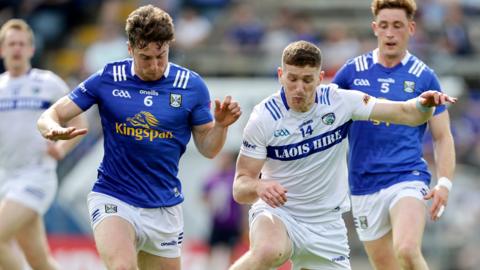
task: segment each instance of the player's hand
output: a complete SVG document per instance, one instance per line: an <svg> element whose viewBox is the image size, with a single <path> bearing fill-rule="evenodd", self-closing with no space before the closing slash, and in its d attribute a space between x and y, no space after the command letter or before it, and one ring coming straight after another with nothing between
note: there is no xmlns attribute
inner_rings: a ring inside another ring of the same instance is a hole
<svg viewBox="0 0 480 270"><path fill-rule="evenodd" d="M458 100L455 98L449 96L444 93L437 91L431 90L423 92L419 97L419 100L420 104L426 107L431 107L448 103L454 103Z"/></svg>
<svg viewBox="0 0 480 270"><path fill-rule="evenodd" d="M231 96L226 96L222 103L219 99L215 99L215 104L214 115L216 124L218 124L224 127L227 127L233 123L238 120L242 113L238 102L234 101Z"/></svg>
<svg viewBox="0 0 480 270"><path fill-rule="evenodd" d="M42 134L44 138L55 141L60 140L68 140L77 137L77 136L86 134L89 131L86 128L78 129L74 127L65 127L67 128L61 127L56 127L58 128L53 128L48 131L47 133L43 134Z"/></svg>
<svg viewBox="0 0 480 270"><path fill-rule="evenodd" d="M286 197L287 190L281 185L278 182L274 181L262 180L258 186L257 190L257 194L259 197L261 199L273 208L281 206L285 204L287 200L287 195Z"/></svg>
<svg viewBox="0 0 480 270"><path fill-rule="evenodd" d="M432 203L431 207L429 211L431 219L431 220L436 221L440 218L447 205L448 200L449 192L447 188L442 186L436 186L427 193L424 197L425 200L429 200L432 199Z"/></svg>

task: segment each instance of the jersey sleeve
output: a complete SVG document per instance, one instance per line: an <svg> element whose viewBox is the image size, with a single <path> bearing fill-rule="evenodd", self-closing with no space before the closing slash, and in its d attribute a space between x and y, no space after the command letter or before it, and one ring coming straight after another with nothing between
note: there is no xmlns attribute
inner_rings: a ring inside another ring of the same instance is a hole
<svg viewBox="0 0 480 270"><path fill-rule="evenodd" d="M376 102L376 98L369 95L360 91L355 90L351 90L337 89L338 94L342 99L345 107L349 108L351 112L351 118L354 120L368 120Z"/></svg>
<svg viewBox="0 0 480 270"><path fill-rule="evenodd" d="M349 66L349 62L348 62L342 66L336 73L331 83L335 84L339 86L339 88L346 89L350 89L349 85L351 85L351 78L353 78L353 75L350 67Z"/></svg>
<svg viewBox="0 0 480 270"><path fill-rule="evenodd" d="M198 80L195 80L194 90L196 93L197 101L193 108L191 117L191 121L192 125L200 125L205 124L210 122L214 119L210 110L211 106L211 103L209 91L204 81L196 74L193 76L198 76Z"/></svg>
<svg viewBox="0 0 480 270"><path fill-rule="evenodd" d="M426 90L433 90L442 91L441 88L438 77L432 72L432 77L428 86ZM445 111L446 110L446 106L444 105L440 105L435 107L434 115L437 115Z"/></svg>
<svg viewBox="0 0 480 270"><path fill-rule="evenodd" d="M98 103L98 98L97 91L99 91L99 86L101 81L102 71L99 71L91 76L81 83L69 94L69 98L84 111L88 110L94 104Z"/></svg>
<svg viewBox="0 0 480 270"><path fill-rule="evenodd" d="M240 154L253 158L260 159L266 159L267 153L266 144L266 138L262 123L260 118L259 107L258 105L252 113L249 120L244 128L242 144L240 148Z"/></svg>

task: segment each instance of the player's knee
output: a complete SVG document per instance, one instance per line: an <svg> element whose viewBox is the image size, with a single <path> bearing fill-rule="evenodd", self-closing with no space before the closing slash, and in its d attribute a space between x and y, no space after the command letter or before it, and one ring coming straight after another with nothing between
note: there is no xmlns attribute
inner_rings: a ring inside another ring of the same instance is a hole
<svg viewBox="0 0 480 270"><path fill-rule="evenodd" d="M419 245L414 242L404 242L402 243L397 244L399 245L395 245L395 252L398 259L408 264L411 262L415 261L416 259L417 258L421 256L421 251Z"/></svg>
<svg viewBox="0 0 480 270"><path fill-rule="evenodd" d="M283 249L278 247L279 246L272 242L271 243L267 243L260 246L252 250L252 256L262 264L269 267L275 267L280 265L284 263L288 258L289 254Z"/></svg>
<svg viewBox="0 0 480 270"><path fill-rule="evenodd" d="M129 258L125 256L126 257L117 257L113 258L113 257L107 259L105 262L107 264L107 268L113 270L137 270L137 262L135 258Z"/></svg>
<svg viewBox="0 0 480 270"><path fill-rule="evenodd" d="M121 262L117 262L113 263L108 266L108 269L115 270L137 270L137 265L132 263L133 262L122 261Z"/></svg>

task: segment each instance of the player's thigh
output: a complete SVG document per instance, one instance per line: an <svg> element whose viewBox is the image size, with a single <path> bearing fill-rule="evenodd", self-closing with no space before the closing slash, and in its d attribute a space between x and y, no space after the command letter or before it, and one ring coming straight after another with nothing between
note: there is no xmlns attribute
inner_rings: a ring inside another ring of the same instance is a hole
<svg viewBox="0 0 480 270"><path fill-rule="evenodd" d="M137 252L135 246L136 236L134 228L130 222L119 216L108 216L95 226L94 232L94 236L98 252L106 264L110 265L116 261L121 260L129 262L136 261Z"/></svg>
<svg viewBox="0 0 480 270"><path fill-rule="evenodd" d="M8 199L3 199L0 203L0 241L6 241L14 237L18 230L27 224L31 223L34 219L39 217L38 213L22 204L12 200Z"/></svg>
<svg viewBox="0 0 480 270"><path fill-rule="evenodd" d="M41 265L48 257L49 252L47 239L42 217L36 216L33 221L23 226L16 234L16 239L24 254L28 262L32 265Z"/></svg>
<svg viewBox="0 0 480 270"><path fill-rule="evenodd" d="M268 253L268 255L275 254L279 254L279 260L283 262L287 260L292 255L293 245L291 239L289 238L285 224L276 216L266 211L257 215L250 225L250 248L251 252L261 255Z"/></svg>
<svg viewBox="0 0 480 270"><path fill-rule="evenodd" d="M138 262L139 270L181 270L181 262L180 257L173 258L169 258L153 255L143 251L138 252Z"/></svg>
<svg viewBox="0 0 480 270"><path fill-rule="evenodd" d="M414 197L403 197L394 204L390 210L393 235L393 242L394 246L419 247L422 239L426 220L425 221L426 206L424 201Z"/></svg>

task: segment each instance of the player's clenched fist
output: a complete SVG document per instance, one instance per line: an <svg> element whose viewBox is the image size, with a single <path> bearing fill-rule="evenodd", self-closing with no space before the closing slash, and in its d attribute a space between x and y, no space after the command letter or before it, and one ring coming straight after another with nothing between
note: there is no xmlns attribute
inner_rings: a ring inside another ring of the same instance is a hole
<svg viewBox="0 0 480 270"><path fill-rule="evenodd" d="M267 181L263 179L259 183L257 190L257 196L264 201L273 208L281 206L285 204L287 200L287 195L286 197L287 190L281 185L275 181Z"/></svg>

